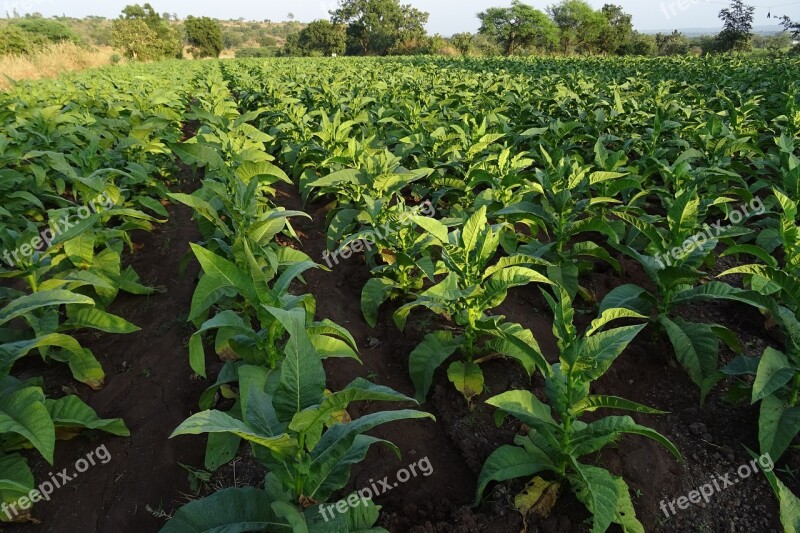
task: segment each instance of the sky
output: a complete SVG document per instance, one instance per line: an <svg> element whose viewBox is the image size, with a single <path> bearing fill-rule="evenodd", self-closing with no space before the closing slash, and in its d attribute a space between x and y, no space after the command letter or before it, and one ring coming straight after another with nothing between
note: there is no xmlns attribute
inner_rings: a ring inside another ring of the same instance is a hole
<svg viewBox="0 0 800 533"><path fill-rule="evenodd" d="M292 13L296 20L304 22L328 17L328 11L335 8L338 2L334 0L292 0L286 1L264 0L258 1L236 0L149 0L158 13L166 12L175 13L182 18L188 15L207 16L222 19L235 19L284 21ZM599 8L606 3L621 5L628 13L632 14L635 27L642 31L702 28L715 28L721 25L717 15L729 3L723 0L588 0L594 7ZM475 32L480 26L475 14L493 6L509 6L512 0L400 0L430 13L428 28L429 34L439 33L446 36L465 31ZM15 8L19 13L39 12L46 16L61 16L81 17L97 15L115 19L125 5L147 0L16 0L1 0L5 13L12 13ZM757 6L755 26L777 26L780 15L788 15L795 20L800 19L800 0L753 0L747 4ZM529 0L525 2L542 10L557 0ZM774 18L767 18L770 11Z"/></svg>

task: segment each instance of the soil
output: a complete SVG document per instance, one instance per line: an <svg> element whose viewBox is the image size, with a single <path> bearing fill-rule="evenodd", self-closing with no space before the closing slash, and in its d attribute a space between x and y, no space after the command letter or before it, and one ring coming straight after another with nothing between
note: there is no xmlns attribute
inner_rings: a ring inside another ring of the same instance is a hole
<svg viewBox="0 0 800 533"><path fill-rule="evenodd" d="M200 238L189 208L169 205L170 219L151 233L137 232L134 236L137 251L127 259L148 286L163 288L162 292L149 296L135 296L122 293L108 310L140 326L141 331L126 335L83 335L79 340L99 358L107 374L105 385L100 391L92 391L74 381L64 365L43 368L35 366L23 368L24 374L44 375L48 396L59 397L65 392L76 393L104 418L122 417L132 433L128 439L99 434L58 443L53 467L34 453L28 454L37 482L50 478L47 472L74 471L73 463L103 445L111 456L106 464L98 463L52 494L51 501L38 503L32 514L42 525L11 525L7 530L16 532L137 531L157 531L164 520L156 515L186 501L188 473L178 463L201 466L206 444L200 439L167 439L172 431L194 411L205 383L193 379L187 356L187 344L191 331L186 320L199 269L191 263L183 276L179 275L181 259L189 250L189 244ZM185 171L181 189L190 193L197 185L191 174Z"/></svg>
<svg viewBox="0 0 800 533"><path fill-rule="evenodd" d="M130 261L146 282L166 288L168 292L147 297L121 296L110 310L143 327L141 332L123 337L107 336L85 340L109 373L105 387L96 393L76 386L79 395L105 417L124 417L132 432L131 438L79 438L57 446L55 470L63 468L102 443L112 455L110 463L94 467L34 509L40 526L11 526L9 531L157 531L166 517L191 497L187 472L178 463L201 469L205 444L204 437L167 438L174 428L197 409L197 402L206 383L195 379L189 367L187 341L192 330L185 323L199 268L192 262L181 277L180 264L190 242L199 238L187 208L170 206L170 222L136 239L142 245ZM710 500L666 516L662 506L751 461L744 446L757 449L757 408L725 402L726 383L717 387L701 407L698 389L677 364L668 343L644 332L596 385L593 392L617 395L669 412L664 415L633 416L673 440L686 458L681 465L661 446L643 437L629 436L592 459L628 481L638 516L647 531L780 532L777 503L761 473L714 494ZM514 388L530 388L543 398L542 377L529 378L519 366L499 359L483 365L488 391L469 406L449 383L443 370L438 371L427 402L419 407L434 414L437 420L405 421L378 428L370 434L393 441L403 452L399 459L386 447L374 446L366 460L353 468L350 483L337 497L365 487L427 458L433 473L414 476L374 500L383 507L379 524L394 533L463 532L511 533L523 530L523 519L513 507L513 499L526 480L496 484L479 507L473 507L477 477L484 461L497 446L510 443L521 427L511 419L495 428L492 410L482 402L491 395ZM409 353L438 320L431 315L413 314L402 334L390 319L396 303L383 306L375 329L365 323L359 307L361 289L370 275L362 257L354 256L326 271L318 268L305 274L307 285L296 290L312 292L318 302L317 317L328 318L349 329L358 343L363 364L344 359L326 360L329 388L336 391L360 376L414 396L406 364ZM764 332L762 316L744 306L722 303L685 309L685 318L724 324L740 334L747 354L757 356L771 340ZM513 290L498 312L532 330L550 362L558 358L548 309L536 286ZM321 263L325 244L325 201L302 206L296 189L281 186L276 202L288 209L303 209L314 218L293 220L305 253ZM574 497L564 493L548 519L526 524L529 532L589 531L588 513ZM243 448L242 457L219 470L203 491L260 483L265 473ZM636 264L623 260L623 274L603 269L581 281L600 298L621 283L649 284ZM62 369L53 369L46 382L76 387ZM372 411L409 405L353 405L353 418ZM576 309L583 327L591 320L592 307L583 304ZM33 459L37 479L43 479L50 467ZM789 452L783 462L798 469L798 453ZM734 354L722 350L723 362Z"/></svg>

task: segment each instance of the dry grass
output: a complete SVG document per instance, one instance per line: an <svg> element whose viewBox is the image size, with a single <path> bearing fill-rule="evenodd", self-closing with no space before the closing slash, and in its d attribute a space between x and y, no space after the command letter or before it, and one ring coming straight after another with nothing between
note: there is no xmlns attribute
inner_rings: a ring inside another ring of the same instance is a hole
<svg viewBox="0 0 800 533"><path fill-rule="evenodd" d="M0 57L0 90L8 89L11 85L6 76L16 81L31 79L49 78L56 77L62 73L100 67L111 64L111 58L114 53L112 48L82 48L71 43L63 43L54 45L34 54L28 55Z"/></svg>

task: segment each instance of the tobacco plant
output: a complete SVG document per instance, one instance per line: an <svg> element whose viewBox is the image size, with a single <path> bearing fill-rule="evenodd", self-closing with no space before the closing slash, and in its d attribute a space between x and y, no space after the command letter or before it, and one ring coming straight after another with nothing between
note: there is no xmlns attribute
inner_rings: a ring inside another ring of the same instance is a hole
<svg viewBox="0 0 800 533"><path fill-rule="evenodd" d="M553 331L558 340L559 361L545 370L545 391L549 405L541 402L532 392L520 390L510 391L491 398L486 402L498 409L496 419L500 423L509 414L527 426L526 435L515 436L514 445L500 446L487 460L479 476L477 502L481 499L489 482L535 476L515 499L515 503L526 518L530 515L547 517L562 489L570 489L592 514L592 532L605 532L612 523L618 524L626 531L643 531L643 527L636 517L629 489L624 479L589 461L580 461L587 456L592 456L625 434L633 434L650 438L661 444L681 462L682 456L673 444L658 432L636 422L629 416L609 416L584 423L581 416L603 409L625 410L645 414L658 414L662 412L619 397L591 394L591 384L602 377L645 325L626 326L603 330L611 322L621 319L640 319L645 317L627 309L611 308L604 311L583 334L579 334L573 322L575 312L568 291L558 287L556 298L544 293L555 315Z"/></svg>

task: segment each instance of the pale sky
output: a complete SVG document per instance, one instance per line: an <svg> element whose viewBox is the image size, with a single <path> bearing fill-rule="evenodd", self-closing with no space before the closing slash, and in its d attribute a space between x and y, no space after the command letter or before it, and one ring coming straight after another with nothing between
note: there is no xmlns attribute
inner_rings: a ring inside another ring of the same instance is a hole
<svg viewBox="0 0 800 533"><path fill-rule="evenodd" d="M182 18L188 15L207 16L223 19L242 18L249 20L285 21L290 12L295 15L295 20L306 22L328 17L328 11L336 7L338 2L334 0L249 1L241 0L151 0L150 2L159 13L167 12L176 13ZM588 0L596 9L607 3L622 5L633 17L634 25L641 31L720 27L718 12L729 4L724 0ZM511 0L400 0L430 13L428 32L446 35L464 31L476 31L479 25L475 14L489 7L510 5ZM6 12L11 13L15 7L22 14L29 12L42 12L45 16L64 15L78 17L93 15L115 18L126 4L145 3L145 0L19 0L0 0ZM800 0L753 0L747 3L757 7L755 25L760 26L777 25L779 16L788 15L795 20L800 19ZM528 0L528 4L543 10L557 0ZM770 10L774 18L766 18Z"/></svg>

